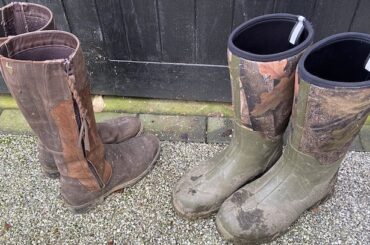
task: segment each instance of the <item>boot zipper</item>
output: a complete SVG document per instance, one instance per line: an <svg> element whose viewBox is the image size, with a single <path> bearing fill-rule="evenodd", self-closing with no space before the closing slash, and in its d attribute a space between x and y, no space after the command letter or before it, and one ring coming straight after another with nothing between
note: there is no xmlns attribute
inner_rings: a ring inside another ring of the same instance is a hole
<svg viewBox="0 0 370 245"><path fill-rule="evenodd" d="M103 181L97 172L94 166L91 161L87 159L87 153L86 155L85 145L83 141L82 140L82 144L81 144L84 156L88 164L90 170L93 174L99 185L99 186L101 189L105 187L105 185ZM81 129L82 126L80 114L78 107L76 105L75 110L75 114L79 129ZM76 103L74 99L73 100L74 105Z"/></svg>
<svg viewBox="0 0 370 245"><path fill-rule="evenodd" d="M94 176L97 181L100 188L103 189L105 186L104 182L100 176L97 172L96 169L90 160L87 159L87 155L86 153L84 141L82 141L81 144L82 149L84 157L88 164L88 166L90 170ZM76 100L73 97L73 95L72 95L73 105L78 128L80 131L82 128L82 121L79 108L78 107ZM69 69L70 61L67 59L66 58L64 63L65 67L65 71L67 75L68 77L69 75Z"/></svg>
<svg viewBox="0 0 370 245"><path fill-rule="evenodd" d="M101 189L105 188L105 184L104 182L100 176L97 172L94 166L91 162L92 161L88 160L85 156L86 159L90 170L93 174L99 185L100 189Z"/></svg>

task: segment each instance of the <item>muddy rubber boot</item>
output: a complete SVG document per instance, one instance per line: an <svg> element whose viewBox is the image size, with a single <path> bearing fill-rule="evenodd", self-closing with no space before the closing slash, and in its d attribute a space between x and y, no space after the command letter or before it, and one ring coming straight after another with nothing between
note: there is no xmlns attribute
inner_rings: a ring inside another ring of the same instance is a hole
<svg viewBox="0 0 370 245"><path fill-rule="evenodd" d="M61 194L68 207L75 212L84 212L103 201L105 197L115 191L136 183L150 171L159 155L159 141L154 135L145 135L133 138L118 144L103 144L98 134L91 102L90 87L82 51L78 39L70 33L59 31L45 31L22 34L11 38L0 47L0 57L2 72L5 82L25 118L41 142L52 153L60 174L60 184Z"/></svg>
<svg viewBox="0 0 370 245"><path fill-rule="evenodd" d="M294 77L296 65L300 56L312 42L313 32L311 25L303 17L287 14L274 14L255 18L241 25L232 32L228 44L228 57L233 97L232 101L235 115L233 137L230 145L225 150L215 157L200 164L182 177L173 190L173 206L177 213L186 218L191 219L208 216L218 210L223 201L239 188L263 173L278 160L282 152L282 136L287 126L292 107L294 87Z"/></svg>
<svg viewBox="0 0 370 245"><path fill-rule="evenodd" d="M113 144L120 143L134 137L140 136L143 131L143 125L138 117L129 117L123 116L117 118L108 120L97 124L97 130L103 144ZM53 153L47 150L47 149L39 140L38 145L38 158L42 168L44 175L50 178L55 179L59 177L59 172L54 160Z"/></svg>
<svg viewBox="0 0 370 245"><path fill-rule="evenodd" d="M298 219L303 212L328 198L333 191L339 167L354 138L358 133L367 118L370 106L370 63L368 59L370 52L370 35L357 33L344 33L329 37L313 45L303 56L298 65L298 77L296 83L296 92L291 125L292 129L287 145L281 158L267 173L257 180L244 186L228 198L223 204L218 212L216 220L218 229L224 238L235 243L250 244L257 244L271 241L288 230L289 226Z"/></svg>
<svg viewBox="0 0 370 245"><path fill-rule="evenodd" d="M24 33L45 30L52 30L55 28L54 24L53 13L46 7L38 4L22 2L12 2L0 8L1 17L0 34L0 44L7 40L9 36L13 36L18 35Z"/></svg>

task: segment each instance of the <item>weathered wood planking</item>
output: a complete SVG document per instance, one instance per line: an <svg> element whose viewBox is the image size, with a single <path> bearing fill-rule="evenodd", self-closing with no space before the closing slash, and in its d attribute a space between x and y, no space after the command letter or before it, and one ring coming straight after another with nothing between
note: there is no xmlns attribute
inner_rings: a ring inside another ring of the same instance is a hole
<svg viewBox="0 0 370 245"><path fill-rule="evenodd" d="M71 31L78 36L81 42L82 48L85 54L86 62L89 69L89 73L91 77L91 81L92 87L98 90L98 88L105 88L104 91L112 90L114 82L110 79L106 79L107 74L101 73L102 66L107 67L105 65L108 61L107 49L105 47L104 39L97 8L96 7L95 1L89 0L63 0L65 12L68 20ZM109 72L111 70L102 70L105 72Z"/></svg>
<svg viewBox="0 0 370 245"><path fill-rule="evenodd" d="M162 47L162 61L176 63L196 63L196 53L195 20L195 0L158 0L158 7L161 39Z"/></svg>
<svg viewBox="0 0 370 245"><path fill-rule="evenodd" d="M198 100L206 95L208 101L229 101L231 96L228 71L227 67L204 66L187 64L135 63L127 62L113 62L117 76L117 82L114 89L114 95L134 96L141 97L143 88L150 97L159 98L167 98L170 93L172 99Z"/></svg>
<svg viewBox="0 0 370 245"><path fill-rule="evenodd" d="M274 0L234 0L234 8L233 21L232 23L233 29L241 24L245 21L258 16L265 14L273 13L274 5Z"/></svg>
<svg viewBox="0 0 370 245"><path fill-rule="evenodd" d="M123 23L127 30L127 37L129 45L129 51L131 56L131 60L142 61L142 60L149 61L161 61L161 52L160 35L158 21L157 4L156 0L128 0L124 1L120 1L122 6L123 16Z"/></svg>
<svg viewBox="0 0 370 245"><path fill-rule="evenodd" d="M313 22L316 32L315 39L318 40L338 32L353 31L370 32L370 16L367 11L370 7L370 1L366 0L103 0L29 0L29 1L47 5L54 12L58 29L71 31L80 38L85 53L94 92L99 94L176 99L214 101L230 101L229 77L226 65L226 53L227 39L231 30L243 22L257 16L275 12L285 12L303 15ZM0 92L7 92L5 85L0 80ZM12 0L0 0L0 5L10 2Z"/></svg>
<svg viewBox="0 0 370 245"><path fill-rule="evenodd" d="M196 42L195 40L196 48L196 61L200 64L206 64L227 65L226 55L227 43L228 36L231 30L233 11L233 0L197 0L196 3Z"/></svg>
<svg viewBox="0 0 370 245"><path fill-rule="evenodd" d="M353 21L350 28L350 31L362 32L369 33L370 31L370 12L369 14L370 6L370 1L368 0L360 0L357 10L354 16Z"/></svg>
<svg viewBox="0 0 370 245"><path fill-rule="evenodd" d="M97 12L100 20L101 29L103 34L104 44L104 49L106 50L107 54L110 59L118 59L129 60L130 58L129 48L127 38L127 32L126 28L123 23L123 18L122 11L120 5L121 0L106 0L104 1L96 1Z"/></svg>
<svg viewBox="0 0 370 245"><path fill-rule="evenodd" d="M316 1L314 0L307 1L301 0L275 0L274 12L277 13L289 13L303 16L310 20L314 13L314 10Z"/></svg>
<svg viewBox="0 0 370 245"><path fill-rule="evenodd" d="M359 0L316 0L316 4L313 17L312 15L311 20L315 29L315 41L319 40L333 34L343 32L349 31L352 21L353 17L356 13L357 5Z"/></svg>

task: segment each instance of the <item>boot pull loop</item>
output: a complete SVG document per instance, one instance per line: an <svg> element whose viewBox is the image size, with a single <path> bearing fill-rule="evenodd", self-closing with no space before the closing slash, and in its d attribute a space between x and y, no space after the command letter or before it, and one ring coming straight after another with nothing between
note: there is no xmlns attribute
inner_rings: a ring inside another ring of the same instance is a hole
<svg viewBox="0 0 370 245"><path fill-rule="evenodd" d="M369 73L370 71L370 54L367 58L365 63L365 67L364 67ZM369 77L369 76L370 75L366 76Z"/></svg>
<svg viewBox="0 0 370 245"><path fill-rule="evenodd" d="M86 151L90 151L90 144L88 134L88 127L86 117L85 115L82 119L82 121L79 136L78 144L81 146L82 146L82 142L84 142L84 146Z"/></svg>
<svg viewBox="0 0 370 245"><path fill-rule="evenodd" d="M6 37L8 36L7 25L5 18L4 12L4 8L2 8L4 7L0 8L1 16L1 26L4 32L4 36Z"/></svg>
<svg viewBox="0 0 370 245"><path fill-rule="evenodd" d="M306 20L305 17L301 16L298 16L298 21L294 26L290 34L289 39L289 43L293 45L296 45L304 29L304 21Z"/></svg>
<svg viewBox="0 0 370 245"><path fill-rule="evenodd" d="M71 73L70 68L70 61L69 59L65 59L64 63L68 86L72 94L72 96L76 103L79 111L79 116L81 120L81 125L79 134L78 147L79 145L82 149L82 146L84 142L84 147L86 151L90 151L90 146L88 130L89 128L89 123L87 119L87 111L82 104L81 98L80 97L75 86L76 84L76 80L74 75L69 73Z"/></svg>

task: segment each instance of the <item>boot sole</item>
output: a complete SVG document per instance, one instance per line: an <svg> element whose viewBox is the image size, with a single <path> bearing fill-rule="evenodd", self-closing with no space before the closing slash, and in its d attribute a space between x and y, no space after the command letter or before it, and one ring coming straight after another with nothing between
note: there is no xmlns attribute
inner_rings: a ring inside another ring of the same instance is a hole
<svg viewBox="0 0 370 245"><path fill-rule="evenodd" d="M192 214L181 211L182 210L178 207L177 206L172 194L172 205L175 212L177 214L181 217L185 219L193 221L199 219L203 219L208 218L218 211L218 210L220 207L220 206L214 209L201 212Z"/></svg>
<svg viewBox="0 0 370 245"><path fill-rule="evenodd" d="M57 179L61 176L60 175L59 171L49 170L47 170L43 167L42 167L42 171L45 177L52 179ZM138 132L134 137L137 137L142 135L144 130L144 126L142 122L140 128ZM41 163L41 166L43 166L43 165Z"/></svg>
<svg viewBox="0 0 370 245"><path fill-rule="evenodd" d="M138 182L143 178L154 168L155 164L159 157L161 148L159 144L159 146L158 150L154 158L151 163L145 171L137 177L127 182L118 185L114 187L96 199L82 205L75 206L68 204L66 200L64 200L67 206L73 213L78 214L86 213L88 211L94 208L103 202L105 198L114 192L120 190L124 188L130 187L137 183Z"/></svg>

